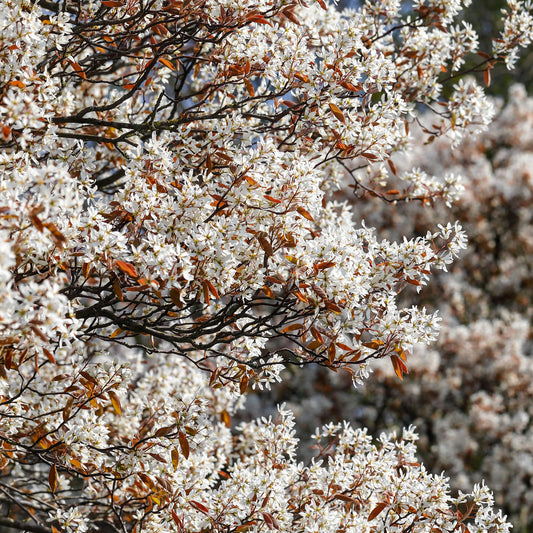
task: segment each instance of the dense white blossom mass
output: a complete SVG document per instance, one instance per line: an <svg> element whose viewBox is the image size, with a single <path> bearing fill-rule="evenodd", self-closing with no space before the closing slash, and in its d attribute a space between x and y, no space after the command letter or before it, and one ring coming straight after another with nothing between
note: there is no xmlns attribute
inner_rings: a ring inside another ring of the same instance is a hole
<svg viewBox="0 0 533 533"><path fill-rule="evenodd" d="M476 51L477 37L469 26L455 22L462 5L457 1L416 2L406 8L398 2L366 2L360 9L339 11L324 2L173 0L40 1L0 0L0 479L2 492L0 525L43 532L288 531L317 532L507 532L509 527L484 484L452 498L445 477L431 475L415 460L414 429L373 441L364 430L328 425L317 432L321 457L307 466L297 462L292 414L280 406L278 416L232 428L231 419L248 387L268 387L287 365L319 364L334 370L346 367L355 383L365 380L370 359L388 359L401 379L413 344L436 340L440 317L418 306L402 307L398 297L405 286L424 287L434 270L445 270L467 243L459 223L440 225L413 239L384 240L368 225L355 223L348 203L334 200L343 176L387 202L453 202L462 189L458 177L435 178L415 169L401 173L399 189L388 188L389 177L397 173L390 156L409 148L411 123L419 120L419 106L432 110L433 124L423 127L429 141L446 134L455 142L489 124L494 110L473 78L458 79L448 99L441 98L443 84L451 85L468 54ZM532 19L527 2L512 1L502 37L476 68L488 71L498 60L513 64L517 48L531 42Z"/></svg>

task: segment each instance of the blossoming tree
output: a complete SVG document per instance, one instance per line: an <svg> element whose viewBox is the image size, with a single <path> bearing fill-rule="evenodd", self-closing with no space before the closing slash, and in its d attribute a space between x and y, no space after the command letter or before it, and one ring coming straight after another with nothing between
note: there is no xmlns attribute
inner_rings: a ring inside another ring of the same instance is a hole
<svg viewBox="0 0 533 533"><path fill-rule="evenodd" d="M483 484L452 499L444 477L431 475L415 460L412 428L399 439L384 435L375 443L364 431L330 424L316 432L321 458L307 466L297 463L292 415L281 406L277 417L244 424L231 433L231 418L248 388L270 386L285 366L317 364L332 370L347 368L355 383L364 380L370 359L390 359L396 374L402 378L411 346L436 339L438 318L422 309L402 306L397 299L404 286L424 286L432 269L444 269L466 242L459 225L435 228L424 236L396 242L381 240L370 227L354 224L348 205L334 201L334 191L345 174L386 201L453 201L459 189L455 178L442 181L407 171L398 190L386 188L387 172L396 173L390 157L408 146L409 129L421 105L433 110L434 124L424 127L429 140L447 133L455 140L489 122L493 111L476 82L459 78L464 57L476 50L476 35L468 25L454 25L460 2L368 2L358 10L339 12L323 2L174 0L0 1L1 109L0 203L0 486L1 526L30 531L356 531L507 531L508 523L492 509L492 496ZM504 30L490 55L482 52L478 66L488 84L492 65L501 60L512 66L518 47L529 44L533 32L529 4L510 2ZM440 98L442 85L457 80L449 100ZM379 189L366 179L368 167L379 174Z"/></svg>
<svg viewBox="0 0 533 533"><path fill-rule="evenodd" d="M368 427L372 433L400 428L404 425L415 424L420 437L418 449L426 467L434 472L446 471L451 477L450 487L463 490L484 478L494 492L496 503L503 507L516 527L531 528L533 458L531 421L533 414L533 360L531 356L533 281L533 182L531 171L533 160L533 101L519 84L509 91L506 105L499 110L489 129L476 137L466 139L453 149L444 137L427 146L421 131L413 130L413 145L409 155L395 156L395 165L400 173L414 165L432 176L462 172L465 189L459 200L449 207L437 204L431 207L415 203L393 206L386 205L379 199L357 193L355 216L364 220L389 239L418 234L444 220L459 220L469 237L468 248L446 273L438 273L421 294L402 292L402 302L417 301L439 308L442 318L438 341L430 347L418 345L409 358L410 373L401 383L387 361L375 361L371 379L354 391L349 376L309 367L274 387L270 394L251 395L248 399L246 417L273 412L276 403L285 401L295 414L302 454L310 455L313 442L307 435L320 423L345 418L356 424ZM348 186L345 193L355 199Z"/></svg>

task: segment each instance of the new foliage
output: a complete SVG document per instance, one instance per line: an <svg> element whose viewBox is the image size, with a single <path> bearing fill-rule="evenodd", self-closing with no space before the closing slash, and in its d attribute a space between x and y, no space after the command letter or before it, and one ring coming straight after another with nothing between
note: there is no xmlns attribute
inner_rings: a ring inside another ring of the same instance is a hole
<svg viewBox="0 0 533 533"><path fill-rule="evenodd" d="M0 162L0 345L2 525L36 531L337 531L508 530L504 519L493 511L491 495L483 485L452 500L444 478L429 475L415 460L412 429L399 440L384 436L376 444L362 431L329 425L318 432L322 459L306 467L296 463L292 416L281 407L278 418L250 423L230 434L231 417L249 386L269 386L284 366L316 363L332 369L347 368L356 382L365 379L368 360L388 357L401 378L412 345L435 340L439 318L421 308L400 306L397 296L406 285L424 286L432 269L444 269L466 242L459 225L435 228L422 237L394 242L379 239L371 228L353 223L348 205L332 202L333 192L347 171L361 188L373 188L360 176L408 145L409 126L421 105L435 109L435 124L425 130L430 138L447 133L454 139L489 122L493 110L474 80L458 80L448 101L439 98L442 84L458 79L464 56L476 50L476 36L467 25L454 25L459 2L367 3L356 11L339 12L323 3L174 1L39 2L3 0L0 4L0 100L2 147ZM480 55L479 69L488 72L495 61L513 62L517 46L530 43L532 21L526 4L512 2L504 31L491 54ZM455 179L440 181L415 172L404 174L401 189L373 191L387 200L452 201L459 190Z"/></svg>

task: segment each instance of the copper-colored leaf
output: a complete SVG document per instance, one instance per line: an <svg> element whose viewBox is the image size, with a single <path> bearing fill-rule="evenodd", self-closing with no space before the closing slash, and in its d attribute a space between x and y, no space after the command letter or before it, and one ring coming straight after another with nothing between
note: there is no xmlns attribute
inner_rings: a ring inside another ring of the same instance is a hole
<svg viewBox="0 0 533 533"><path fill-rule="evenodd" d="M253 521L248 521L235 528L235 532L238 533L243 533L248 531L257 524L257 520L251 520Z"/></svg>
<svg viewBox="0 0 533 533"><path fill-rule="evenodd" d="M325 4L324 0L317 0L322 9L327 10L326 4Z"/></svg>
<svg viewBox="0 0 533 533"><path fill-rule="evenodd" d="M291 291L298 299L299 300L304 303L308 305L309 301L305 295L298 290L293 290L295 291Z"/></svg>
<svg viewBox="0 0 533 533"><path fill-rule="evenodd" d="M271 26L272 24L260 14L256 13L257 14L252 14L247 17L248 22L254 22L262 24L270 25Z"/></svg>
<svg viewBox="0 0 533 533"><path fill-rule="evenodd" d="M138 475L145 485L149 487L152 491L157 492L158 489L156 484L155 483L151 478L151 477L143 472L140 472L136 475Z"/></svg>
<svg viewBox="0 0 533 533"><path fill-rule="evenodd" d="M172 288L169 292L171 300L176 306L181 308L183 304L182 303L180 297L180 292L177 288Z"/></svg>
<svg viewBox="0 0 533 533"><path fill-rule="evenodd" d="M67 240L64 236L59 230L54 223L49 222L44 224L44 225L50 232L55 245L62 250Z"/></svg>
<svg viewBox="0 0 533 533"><path fill-rule="evenodd" d="M303 324L299 323L295 323L297 324L292 324L288 326L287 326L281 330L281 333L287 333L293 331L300 330L304 328Z"/></svg>
<svg viewBox="0 0 533 533"><path fill-rule="evenodd" d="M332 261L325 261L317 263L315 265L318 270L322 270L327 269L333 266L335 266L336 263Z"/></svg>
<svg viewBox="0 0 533 533"><path fill-rule="evenodd" d="M231 426L231 417L227 411L225 410L223 410L220 414L220 418L224 425L228 428L232 427Z"/></svg>
<svg viewBox="0 0 533 533"><path fill-rule="evenodd" d="M160 63L161 63L168 68L173 71L177 70L176 69L175 65L170 61L164 58L159 58Z"/></svg>
<svg viewBox="0 0 533 533"><path fill-rule="evenodd" d="M50 469L48 479L50 488L53 494L55 492L57 488L58 480L57 469L55 464L53 464Z"/></svg>
<svg viewBox="0 0 533 533"><path fill-rule="evenodd" d="M240 393L243 394L247 391L249 380L247 375L245 374L241 377L239 389L240 389Z"/></svg>
<svg viewBox="0 0 533 533"><path fill-rule="evenodd" d="M348 503L358 503L357 500L349 496L340 493L336 493L338 494L335 494L334 498Z"/></svg>
<svg viewBox="0 0 533 533"><path fill-rule="evenodd" d="M398 356L394 355L391 356L391 361L395 372L397 376L398 376L400 380L403 380L403 374L407 374L408 372L407 366L405 364Z"/></svg>
<svg viewBox="0 0 533 533"><path fill-rule="evenodd" d="M78 63L71 60L69 60L70 65L71 65L77 74L84 79L88 79L86 77L86 75L82 68Z"/></svg>
<svg viewBox="0 0 533 533"><path fill-rule="evenodd" d="M262 288L262 292L269 298L274 299L276 298L274 293L271 288L270 288L267 286L263 286Z"/></svg>
<svg viewBox="0 0 533 533"><path fill-rule="evenodd" d="M111 390L112 391L108 391L108 394L114 409L118 415L121 415L122 411L120 401L117 394L113 391Z"/></svg>
<svg viewBox="0 0 533 533"><path fill-rule="evenodd" d="M3 125L2 130L2 135L5 141L10 139L12 130L10 126L6 125Z"/></svg>
<svg viewBox="0 0 533 533"><path fill-rule="evenodd" d="M308 220L314 222L314 218L311 215L307 210L300 206L296 206L298 207L296 209L298 213Z"/></svg>
<svg viewBox="0 0 533 533"><path fill-rule="evenodd" d="M359 360L361 356L362 355L360 350L353 350L346 355L351 356L350 359L351 362L355 362Z"/></svg>
<svg viewBox="0 0 533 533"><path fill-rule="evenodd" d="M484 81L487 87L489 87L491 83L491 77L490 70L490 66L486 68L483 73Z"/></svg>
<svg viewBox="0 0 533 533"><path fill-rule="evenodd" d="M333 103L329 103L329 106L331 111L336 118L343 123L345 123L345 119L344 115L337 105Z"/></svg>
<svg viewBox="0 0 533 533"><path fill-rule="evenodd" d="M404 351L402 347L400 345L396 345L395 348L395 350L400 358L405 362L407 361L407 355Z"/></svg>
<svg viewBox="0 0 533 533"><path fill-rule="evenodd" d="M62 417L64 422L68 422L67 421L70 417L74 401L75 400L71 397L66 403L62 411Z"/></svg>
<svg viewBox="0 0 533 533"><path fill-rule="evenodd" d="M111 339L116 337L125 331L122 328L118 327L112 332L109 338Z"/></svg>
<svg viewBox="0 0 533 533"><path fill-rule="evenodd" d="M351 351L354 349L349 346L345 344L337 342L336 345L340 348L345 351Z"/></svg>
<svg viewBox="0 0 533 533"><path fill-rule="evenodd" d="M171 457L172 463L174 470L176 470L178 466L179 462L179 452L177 448L173 448L171 452Z"/></svg>
<svg viewBox="0 0 533 533"><path fill-rule="evenodd" d="M113 290L119 301L123 302L124 298L122 290L119 282L117 278L113 278L112 284Z"/></svg>
<svg viewBox="0 0 533 533"><path fill-rule="evenodd" d="M169 33L169 31L164 24L154 24L151 28L153 33L159 35L163 37L167 36Z"/></svg>
<svg viewBox="0 0 533 533"><path fill-rule="evenodd" d="M301 81L305 83L309 83L309 81L310 81L308 76L299 72L295 72L294 75L294 77Z"/></svg>
<svg viewBox="0 0 533 533"><path fill-rule="evenodd" d="M391 170L396 177L397 174L397 169L394 163L390 158L388 161L388 164Z"/></svg>
<svg viewBox="0 0 533 533"><path fill-rule="evenodd" d="M362 90L363 89L359 86L355 86L348 82L344 81L339 84L342 86L342 87L352 92L358 92Z"/></svg>
<svg viewBox="0 0 533 533"><path fill-rule="evenodd" d="M219 293L217 291L215 287L209 280L205 280L205 282L208 288L211 293L216 299L220 299Z"/></svg>
<svg viewBox="0 0 533 533"><path fill-rule="evenodd" d="M53 355L49 350L43 347L43 352L49 361L54 364L57 364Z"/></svg>
<svg viewBox="0 0 533 533"><path fill-rule="evenodd" d="M207 507L199 502L198 502L194 500L189 500L190 505L197 509L205 514L208 514L209 511Z"/></svg>
<svg viewBox="0 0 533 533"><path fill-rule="evenodd" d="M377 504L375 508L372 510L367 519L369 521L373 520L374 519L387 507L387 503L383 502L382 502L378 504Z"/></svg>
<svg viewBox="0 0 533 533"><path fill-rule="evenodd" d="M8 85L13 86L20 88L25 88L26 86L22 81L18 80L11 80L8 84Z"/></svg>
<svg viewBox="0 0 533 533"><path fill-rule="evenodd" d="M262 231L261 231L256 234L256 237L259 242L261 247L265 252L268 256L272 256L274 253L273 249L268 239L266 232Z"/></svg>
<svg viewBox="0 0 533 533"><path fill-rule="evenodd" d="M136 268L130 263L125 262L118 259L115 263L118 268L123 272L132 277L138 277L138 274Z"/></svg>
<svg viewBox="0 0 533 533"><path fill-rule="evenodd" d="M311 350L312 351L322 347L323 345L320 341L316 340L314 340L307 345L307 349Z"/></svg>
<svg viewBox="0 0 533 533"><path fill-rule="evenodd" d="M87 262L82 265L82 273L85 278L88 278L90 274L91 270L91 263L89 262Z"/></svg>
<svg viewBox="0 0 533 533"><path fill-rule="evenodd" d="M177 514L174 510L171 510L171 515L174 521L178 527L180 532L181 531L182 531L184 527L184 524L182 520Z"/></svg>
<svg viewBox="0 0 533 533"><path fill-rule="evenodd" d="M325 305L327 309L337 314L341 314L342 313L342 309L336 304L333 302L327 301L329 302L325 302Z"/></svg>
<svg viewBox="0 0 533 533"><path fill-rule="evenodd" d="M283 285L284 283L283 281L276 277L270 276L265 276L264 280L271 283Z"/></svg>
<svg viewBox="0 0 533 533"><path fill-rule="evenodd" d="M278 204L282 203L283 202L279 199L277 199L269 195L264 195L264 198L271 202Z"/></svg>
<svg viewBox="0 0 533 533"><path fill-rule="evenodd" d="M347 151L349 148L350 147L341 141L337 141L335 145L335 149L336 148L340 150Z"/></svg>
<svg viewBox="0 0 533 533"><path fill-rule="evenodd" d="M190 453L190 449L189 444L187 437L184 433L180 431L178 435L178 439L180 444L181 450L185 458L188 458Z"/></svg>
<svg viewBox="0 0 533 533"><path fill-rule="evenodd" d="M121 7L123 4L123 2L118 0L104 0L103 2L102 0L102 5L112 8L115 7Z"/></svg>
<svg viewBox="0 0 533 533"><path fill-rule="evenodd" d="M32 223L36 228L39 232L43 232L44 226L41 220L38 216L38 211L39 210L35 209L30 212L30 219Z"/></svg>
<svg viewBox="0 0 533 533"><path fill-rule="evenodd" d="M249 176L244 176L244 178L250 186L258 186L258 182Z"/></svg>
<svg viewBox="0 0 533 533"><path fill-rule="evenodd" d="M160 428L155 432L154 436L157 438L165 436L175 432L176 428L175 425L168 425L170 426L165 426Z"/></svg>
<svg viewBox="0 0 533 533"><path fill-rule="evenodd" d="M322 336L318 330L313 326L312 325L309 329L313 337L322 344L324 343L323 337Z"/></svg>
<svg viewBox="0 0 533 533"><path fill-rule="evenodd" d="M378 339L375 339L369 342L364 342L362 343L365 347L376 350L381 346L385 343L384 342Z"/></svg>
<svg viewBox="0 0 533 533"><path fill-rule="evenodd" d="M333 341L328 347L328 359L330 363L333 363L335 361L336 351L335 344Z"/></svg>
<svg viewBox="0 0 533 533"><path fill-rule="evenodd" d="M255 90L252 83L251 82L248 78L244 78L244 84L248 93L251 96L249 97L254 97L255 95Z"/></svg>
<svg viewBox="0 0 533 533"><path fill-rule="evenodd" d="M267 526L270 530L276 529L278 530L280 529L279 525L277 521L273 516L272 514L262 511L261 513L265 522Z"/></svg>

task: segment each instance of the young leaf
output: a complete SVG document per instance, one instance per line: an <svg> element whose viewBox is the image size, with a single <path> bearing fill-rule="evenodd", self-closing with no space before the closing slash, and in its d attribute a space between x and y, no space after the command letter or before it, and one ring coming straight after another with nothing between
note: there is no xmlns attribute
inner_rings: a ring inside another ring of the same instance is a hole
<svg viewBox="0 0 533 533"><path fill-rule="evenodd" d="M391 360L394 370L396 374L400 380L403 380L403 375L405 366L402 362L398 357L393 355L392 357L391 355Z"/></svg>
<svg viewBox="0 0 533 533"><path fill-rule="evenodd" d="M296 209L298 213L308 220L314 222L314 218L311 216L309 212L302 207L298 205Z"/></svg>
<svg viewBox="0 0 533 533"><path fill-rule="evenodd" d="M173 448L171 452L171 457L172 463L174 470L176 470L178 466L179 462L179 452L177 448Z"/></svg>
<svg viewBox="0 0 533 533"><path fill-rule="evenodd" d="M328 347L328 359L330 363L333 363L335 360L336 352L335 343L333 342L331 342Z"/></svg>
<svg viewBox="0 0 533 533"><path fill-rule="evenodd" d="M161 63L168 68L173 71L176 71L176 68L174 64L170 61L164 58L159 58L160 63Z"/></svg>
<svg viewBox="0 0 533 533"><path fill-rule="evenodd" d="M58 480L57 469L55 464L53 464L50 469L48 479L50 488L53 494L55 492L57 488Z"/></svg>
<svg viewBox="0 0 533 533"><path fill-rule="evenodd" d="M188 458L190 453L190 449L188 441L186 436L185 433L184 433L180 431L178 435L178 438L180 445L182 453L186 459Z"/></svg>
<svg viewBox="0 0 533 533"><path fill-rule="evenodd" d="M249 380L247 375L245 374L244 374L241 379L240 382L240 387L239 387L241 395L246 393L245 392L247 391Z"/></svg>
<svg viewBox="0 0 533 533"><path fill-rule="evenodd" d="M132 277L137 278L138 276L137 270L136 270L135 266L130 263L125 262L118 259L115 263L118 268L123 272Z"/></svg>
<svg viewBox="0 0 533 533"><path fill-rule="evenodd" d="M271 288L267 286L263 286L262 291L268 298L274 299L276 298L274 293Z"/></svg>
<svg viewBox="0 0 533 533"><path fill-rule="evenodd" d="M329 106L331 111L336 118L340 121L345 124L345 119L344 115L337 105L333 103L329 103Z"/></svg>
<svg viewBox="0 0 533 533"><path fill-rule="evenodd" d="M231 417L227 411L225 410L223 410L220 414L220 418L221 420L227 428L230 428L231 426Z"/></svg>
<svg viewBox="0 0 533 533"><path fill-rule="evenodd" d="M261 247L268 256L272 256L274 253L273 249L268 239L266 232L262 231L257 233L256 237Z"/></svg>
<svg viewBox="0 0 533 533"><path fill-rule="evenodd" d="M114 391L110 390L108 393L110 399L113 407L115 411L118 415L122 415L122 411L120 401L117 395Z"/></svg>
<svg viewBox="0 0 533 533"><path fill-rule="evenodd" d="M374 519L387 507L387 503L383 502L377 504L375 508L372 510L367 519L369 521L373 520Z"/></svg>
<svg viewBox="0 0 533 533"><path fill-rule="evenodd" d="M489 87L491 83L491 79L490 66L487 66L484 71L483 73L484 81L487 87Z"/></svg>
<svg viewBox="0 0 533 533"><path fill-rule="evenodd" d="M293 331L300 330L304 328L303 324L299 323L295 323L297 324L292 324L288 326L287 326L281 330L281 333L287 333Z"/></svg>
<svg viewBox="0 0 533 533"><path fill-rule="evenodd" d="M208 514L209 511L207 507L199 502L198 502L194 500L189 500L190 505L205 514Z"/></svg>
<svg viewBox="0 0 533 533"><path fill-rule="evenodd" d="M267 512L262 511L261 513L265 522L267 526L270 530L274 530L274 529L278 530L280 529L279 525L277 521L273 516L273 515Z"/></svg>
<svg viewBox="0 0 533 533"><path fill-rule="evenodd" d="M255 95L255 90L252 83L251 82L248 78L244 78L244 81L243 79L246 88L249 94L249 96L253 98Z"/></svg>

